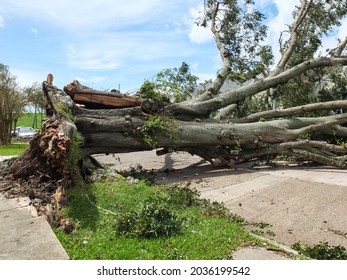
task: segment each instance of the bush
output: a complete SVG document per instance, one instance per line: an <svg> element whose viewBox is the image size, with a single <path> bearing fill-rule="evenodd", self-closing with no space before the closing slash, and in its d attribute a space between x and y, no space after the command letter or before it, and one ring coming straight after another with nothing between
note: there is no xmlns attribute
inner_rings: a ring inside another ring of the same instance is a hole
<svg viewBox="0 0 347 280"><path fill-rule="evenodd" d="M144 204L142 209L138 212L128 212L121 215L117 221L115 225L115 229L117 234L124 235L128 237L133 237L148 238L159 237L163 236L167 237L181 233L181 227L182 221L176 217L176 216L169 208L168 204L157 199L148 199Z"/></svg>
<svg viewBox="0 0 347 280"><path fill-rule="evenodd" d="M200 194L197 190L193 190L186 186L185 187L177 186L173 186L167 189L168 197L168 201L170 204L182 207L187 207L194 206L199 204L200 198L199 199Z"/></svg>

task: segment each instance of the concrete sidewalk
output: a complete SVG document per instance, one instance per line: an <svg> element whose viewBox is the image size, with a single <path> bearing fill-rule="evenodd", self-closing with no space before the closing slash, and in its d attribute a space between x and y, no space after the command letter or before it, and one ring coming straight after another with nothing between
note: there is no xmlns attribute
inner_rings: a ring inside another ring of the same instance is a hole
<svg viewBox="0 0 347 280"><path fill-rule="evenodd" d="M29 198L23 198L5 199L0 195L0 260L67 260L69 258L64 249L57 239L49 224L44 217L38 217L36 209L30 205L30 201Z"/></svg>

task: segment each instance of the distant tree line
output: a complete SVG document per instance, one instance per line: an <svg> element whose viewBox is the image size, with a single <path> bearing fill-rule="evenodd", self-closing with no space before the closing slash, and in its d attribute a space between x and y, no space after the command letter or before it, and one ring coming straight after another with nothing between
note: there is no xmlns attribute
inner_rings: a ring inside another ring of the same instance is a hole
<svg viewBox="0 0 347 280"><path fill-rule="evenodd" d="M40 110L44 108L44 100L41 87L38 83L34 83L33 85L22 88L18 85L16 77L10 73L9 66L0 63L0 144L10 144L11 142L12 131L16 128L19 117L23 114L28 106L32 106L35 112L36 122L34 121L32 126L37 128L37 119L36 115Z"/></svg>

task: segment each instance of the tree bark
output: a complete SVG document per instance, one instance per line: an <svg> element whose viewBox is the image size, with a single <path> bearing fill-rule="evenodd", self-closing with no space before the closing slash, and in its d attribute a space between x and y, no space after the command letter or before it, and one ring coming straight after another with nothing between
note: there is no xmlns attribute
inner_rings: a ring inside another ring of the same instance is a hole
<svg viewBox="0 0 347 280"><path fill-rule="evenodd" d="M285 83L289 80L296 77L305 72L311 69L337 65L347 65L347 57L333 58L320 57L302 63L282 72L274 77L269 76L269 77L255 81L239 88L222 93L216 96L211 96L206 93L201 96L185 102L171 105L171 111L175 113L177 117L180 115L189 116L189 115L202 118L207 118L211 113L235 103L243 101L245 98L250 97L265 90L272 88Z"/></svg>
<svg viewBox="0 0 347 280"><path fill-rule="evenodd" d="M332 137L346 137L347 129L341 125L347 124L347 114L343 114L312 118L292 117L295 113L321 109L347 108L347 101L338 101L315 104L277 111L270 111L252 115L246 118L226 123L218 122L208 118L191 121L178 120L166 113L171 111L159 110L162 114L156 117L160 124L157 128L150 126L152 115L146 114L141 106L128 108L106 109L87 109L76 105L65 92L45 82L42 87L46 97L46 106L47 118L44 125L44 131L31 140L29 149L12 165L11 173L14 178L27 178L31 176L36 176L42 180L49 178L64 186L71 184L71 169L77 166L79 161L93 154L110 153L122 153L149 150L155 148L163 148L162 153L169 150L187 151L203 158L215 166L220 165L232 165L255 159L261 159L277 155L294 155L303 159L334 166L346 167L347 148L345 144L333 145L323 141L305 139L306 135L313 132ZM72 149L76 147L74 136L78 132L83 138L83 142L77 143L79 152L71 158ZM154 144L150 145L144 140L149 136ZM141 104L147 104L145 99Z"/></svg>

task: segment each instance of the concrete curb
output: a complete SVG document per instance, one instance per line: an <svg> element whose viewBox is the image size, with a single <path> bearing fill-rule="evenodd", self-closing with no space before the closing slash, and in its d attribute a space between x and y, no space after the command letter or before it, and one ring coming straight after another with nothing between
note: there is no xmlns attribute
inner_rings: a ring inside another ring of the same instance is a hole
<svg viewBox="0 0 347 280"><path fill-rule="evenodd" d="M0 259L5 260L68 260L69 258L63 247L57 239L53 231L45 218L38 216L35 208L30 203L30 199L26 197L21 198L7 199L0 196Z"/></svg>

